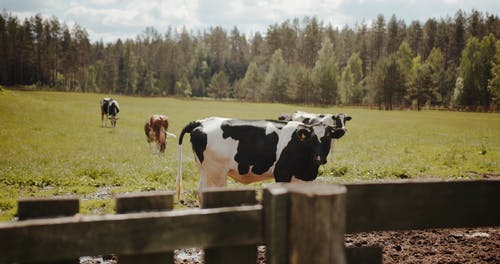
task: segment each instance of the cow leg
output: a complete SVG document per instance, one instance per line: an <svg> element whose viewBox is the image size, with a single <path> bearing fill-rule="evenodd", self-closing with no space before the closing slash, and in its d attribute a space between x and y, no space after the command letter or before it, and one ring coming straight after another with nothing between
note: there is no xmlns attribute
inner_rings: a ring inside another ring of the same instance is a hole
<svg viewBox="0 0 500 264"><path fill-rule="evenodd" d="M202 195L201 195L204 190L211 187L227 187L227 176L228 170L224 166L220 166L220 163L211 163L209 160L205 159L203 163L200 167L200 176L198 189L199 193L200 205L202 201L201 199Z"/></svg>
<svg viewBox="0 0 500 264"><path fill-rule="evenodd" d="M159 142L157 140L156 145L156 154L160 155L161 151L161 146Z"/></svg>
<svg viewBox="0 0 500 264"><path fill-rule="evenodd" d="M330 155L330 161L333 162L334 162L335 159L334 154L335 139L333 139L331 140Z"/></svg>
<svg viewBox="0 0 500 264"><path fill-rule="evenodd" d="M291 182L292 178L292 175L288 173L282 172L277 172L275 169L274 173L275 177L275 182Z"/></svg>
<svg viewBox="0 0 500 264"><path fill-rule="evenodd" d="M291 178L291 182L298 183L299 183L306 182L302 180L297 178L294 176Z"/></svg>

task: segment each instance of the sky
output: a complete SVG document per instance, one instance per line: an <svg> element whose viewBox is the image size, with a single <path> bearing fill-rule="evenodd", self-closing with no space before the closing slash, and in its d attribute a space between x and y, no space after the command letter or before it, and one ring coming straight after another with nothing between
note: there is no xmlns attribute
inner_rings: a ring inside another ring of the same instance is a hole
<svg viewBox="0 0 500 264"><path fill-rule="evenodd" d="M264 34L270 25L279 24L289 19L309 17L315 16L320 21L340 28L346 25L352 27L357 23L364 22L369 25L380 14L384 15L387 21L394 13L398 19L402 19L408 24L415 19L424 22L429 18L438 18L454 17L457 10L462 9L468 13L474 9L486 13L499 15L500 9L500 0L494 0L350 0L231 0L227 1L217 0L78 0L0 0L0 10L16 16L22 21L26 18L40 14L45 19L55 18L71 27L76 24L86 29L91 41L115 42L118 38L125 39L129 38L133 39L144 32L147 27L154 27L159 33L165 33L169 26L180 31L184 27L188 30L194 32L208 30L212 27L220 26L229 31L236 26L240 32L248 37L258 32Z"/></svg>

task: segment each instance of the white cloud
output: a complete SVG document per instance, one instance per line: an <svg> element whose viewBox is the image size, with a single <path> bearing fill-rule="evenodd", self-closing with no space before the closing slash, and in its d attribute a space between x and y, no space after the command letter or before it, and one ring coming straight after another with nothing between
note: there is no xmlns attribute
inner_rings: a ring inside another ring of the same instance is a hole
<svg viewBox="0 0 500 264"><path fill-rule="evenodd" d="M161 33L165 32L169 26L176 28L185 27L189 30L204 30L217 25L229 30L236 26L243 33L249 35L258 31L264 34L268 26L277 23L281 23L288 19L310 17L315 16L326 24L330 24L339 27L347 24L353 26L356 22L360 23L364 20L368 22L374 20L378 14L383 14L388 18L393 14L407 22L417 19L421 20L433 17L453 16L460 7L467 12L474 8L483 12L498 14L500 7L496 1L492 0L469 1L459 0L411 0L407 1L385 0L309 0L234 0L230 1L216 0L116 0L27 0L23 1L15 0L2 0L0 7L18 16L20 20L41 13L44 18L55 16L64 23L70 24L77 23L87 30L92 40L102 39L106 41L118 38L126 38L133 37L141 33L147 27L153 26Z"/></svg>

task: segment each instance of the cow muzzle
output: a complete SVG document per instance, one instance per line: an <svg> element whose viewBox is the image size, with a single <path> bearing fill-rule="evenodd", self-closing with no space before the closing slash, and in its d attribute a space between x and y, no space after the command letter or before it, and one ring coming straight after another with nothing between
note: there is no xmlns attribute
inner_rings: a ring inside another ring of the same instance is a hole
<svg viewBox="0 0 500 264"><path fill-rule="evenodd" d="M337 139L341 137L345 134L347 129L345 128L342 128L338 129L334 129L331 137Z"/></svg>
<svg viewBox="0 0 500 264"><path fill-rule="evenodd" d="M314 159L314 161L316 164L317 165L323 165L327 163L327 162L326 158L322 158L322 156L318 155L316 155Z"/></svg>

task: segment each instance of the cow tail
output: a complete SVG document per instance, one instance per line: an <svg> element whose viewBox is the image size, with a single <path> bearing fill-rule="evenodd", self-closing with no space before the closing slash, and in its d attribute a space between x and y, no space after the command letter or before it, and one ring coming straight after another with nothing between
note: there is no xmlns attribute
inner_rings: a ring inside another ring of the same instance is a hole
<svg viewBox="0 0 500 264"><path fill-rule="evenodd" d="M176 190L178 199L180 202L180 197L182 185L182 145L183 137L185 133L191 133L193 129L200 125L200 123L198 122L193 121L184 127L180 134L178 142L178 172L176 182Z"/></svg>

